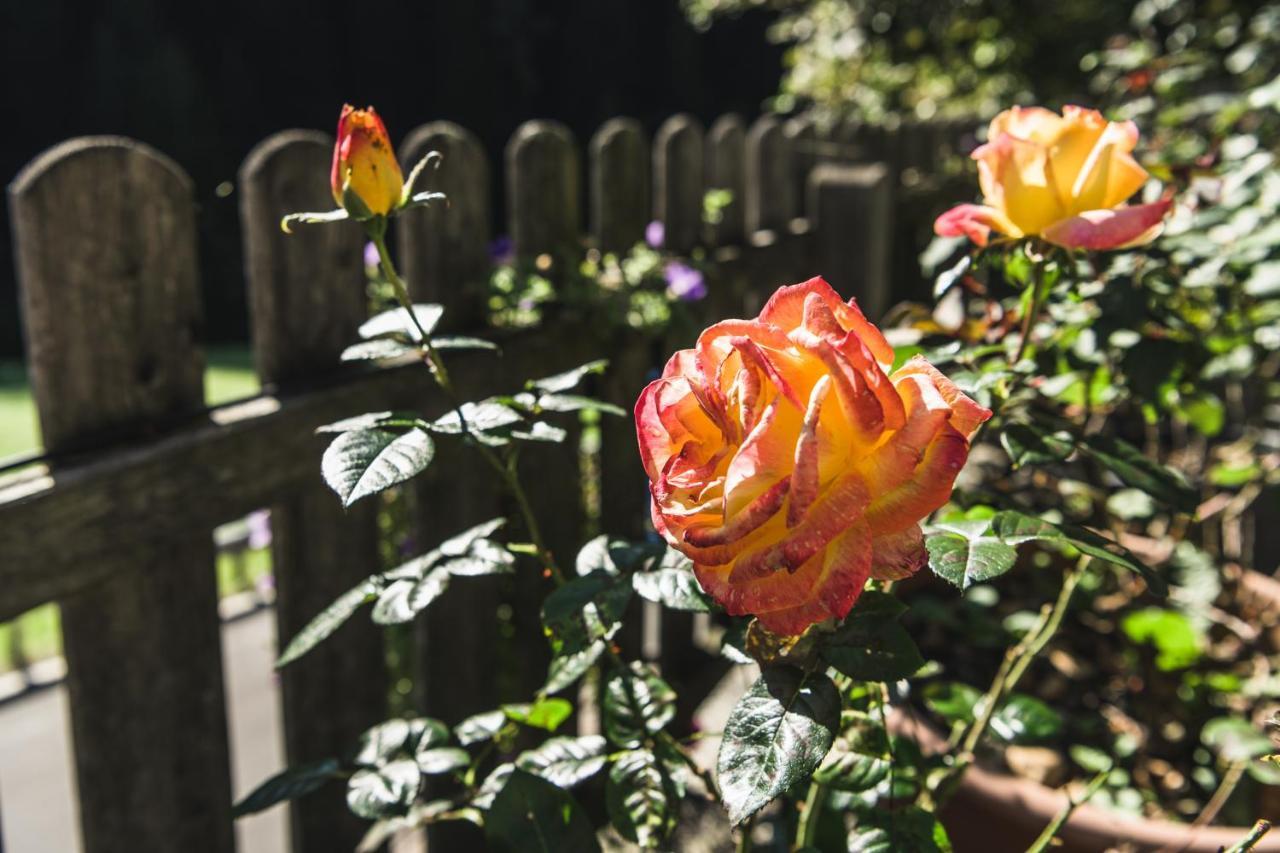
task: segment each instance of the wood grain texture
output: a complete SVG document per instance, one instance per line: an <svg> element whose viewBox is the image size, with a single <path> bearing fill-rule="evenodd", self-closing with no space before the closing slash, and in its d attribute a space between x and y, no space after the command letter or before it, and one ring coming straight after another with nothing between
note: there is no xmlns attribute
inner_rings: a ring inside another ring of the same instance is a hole
<svg viewBox="0 0 1280 853"><path fill-rule="evenodd" d="M628 118L614 118L605 123L592 138L589 146L591 230L601 250L622 253L644 238L646 227L651 219L650 196L650 153L647 140L638 121Z"/></svg>
<svg viewBox="0 0 1280 853"><path fill-rule="evenodd" d="M783 124L776 116L766 115L757 119L751 126L746 138L746 170L745 215L748 236L763 230L784 231L798 210L793 184L790 143L784 132Z"/></svg>
<svg viewBox="0 0 1280 853"><path fill-rule="evenodd" d="M506 147L507 188L509 232L518 254L528 258L547 252L553 256L575 249L581 233L581 178L578 152L571 132L560 123L549 121L529 121L519 127Z"/></svg>
<svg viewBox="0 0 1280 853"><path fill-rule="evenodd" d="M472 133L450 122L441 121L425 124L410 132L400 150L406 171L432 150L443 155L439 166L426 168L414 190L445 192L448 201L409 211L395 221L400 268L416 301L440 303L446 309L440 328L447 330L473 329L483 324L489 272L490 194L489 168L484 150Z"/></svg>
<svg viewBox="0 0 1280 853"><path fill-rule="evenodd" d="M666 120L655 135L653 152L654 198L655 219L664 223L664 246L673 252L686 253L702 241L702 206L705 189L704 176L704 130L696 118L681 113Z"/></svg>
<svg viewBox="0 0 1280 853"><path fill-rule="evenodd" d="M355 330L368 313L363 262L364 230L354 222L296 227L296 234L285 234L276 224L286 212L322 209L331 201L326 174L333 140L320 133L293 131L274 135L255 148L241 169L241 219L246 245L246 278L253 312L254 350L262 380L283 390L343 370L337 355L357 336ZM313 472L289 497L272 504L272 565L278 596L276 605L277 637L281 648L328 604L378 568L376 503L370 500L344 511L337 497L320 481L318 453L312 460ZM381 632L364 619L354 619L338 635L280 673L286 761L291 766L345 755L365 729L386 716L386 683ZM345 808L345 786L337 782L290 804L291 846L297 853L326 847L355 848L367 827Z"/></svg>
<svg viewBox="0 0 1280 853"><path fill-rule="evenodd" d="M810 176L808 205L815 223L815 251L824 275L832 286L845 297L856 297L869 318L877 322L890 304L888 243L892 234L892 191L887 168L880 164L854 167L826 164L816 167Z"/></svg>
<svg viewBox="0 0 1280 853"><path fill-rule="evenodd" d="M712 125L706 136L706 185L708 189L724 189L731 193L733 201L722 210L721 222L709 226L709 243L714 246L736 245L742 242L745 232L745 125L741 117L735 114L728 114L718 118Z"/></svg>
<svg viewBox="0 0 1280 853"><path fill-rule="evenodd" d="M203 358L194 340L200 319L191 182L175 164L142 144L121 138L95 137L66 142L36 159L9 188L29 351L29 366L45 447L56 451L81 446L103 429L146 434L148 420L197 409L203 404ZM62 623L84 845L87 853L185 850L200 853L229 853L233 848L228 751L212 536L208 526L159 547L119 537L100 562L101 582L62 598ZM50 543L43 556L61 552L66 540ZM182 501L197 498L199 489L178 496ZM37 556L35 566L48 572L48 563Z"/></svg>

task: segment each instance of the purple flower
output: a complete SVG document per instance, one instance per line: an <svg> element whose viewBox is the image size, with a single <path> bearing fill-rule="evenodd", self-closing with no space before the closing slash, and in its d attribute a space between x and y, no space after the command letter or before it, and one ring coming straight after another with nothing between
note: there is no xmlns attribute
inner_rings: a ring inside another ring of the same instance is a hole
<svg viewBox="0 0 1280 853"><path fill-rule="evenodd" d="M664 271L664 276L668 286L668 294L682 301L697 301L703 299L707 294L707 288L704 277L701 272L683 263L676 261L672 261L667 264Z"/></svg>
<svg viewBox="0 0 1280 853"><path fill-rule="evenodd" d="M515 257L513 240L508 236L503 235L494 239L489 246L489 253L491 261L496 265L503 265L512 263Z"/></svg>
<svg viewBox="0 0 1280 853"><path fill-rule="evenodd" d="M645 242L653 249L658 249L662 248L665 238L665 227L663 223L655 220L650 222L645 230Z"/></svg>
<svg viewBox="0 0 1280 853"><path fill-rule="evenodd" d="M266 510L259 510L249 514L246 520L248 531L248 546L252 549L259 549L269 547L272 541L272 532L270 518L270 512Z"/></svg>
<svg viewBox="0 0 1280 853"><path fill-rule="evenodd" d="M366 268L378 268L380 261L380 257L376 245L372 242L367 242L364 248L363 259Z"/></svg>

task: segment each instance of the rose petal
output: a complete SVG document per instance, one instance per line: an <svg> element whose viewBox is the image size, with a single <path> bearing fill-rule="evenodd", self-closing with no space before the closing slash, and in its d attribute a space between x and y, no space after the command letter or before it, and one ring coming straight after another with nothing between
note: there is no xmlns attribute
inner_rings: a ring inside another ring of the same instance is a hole
<svg viewBox="0 0 1280 853"><path fill-rule="evenodd" d="M1048 242L1070 249L1105 250L1144 244L1155 238L1163 227L1163 220L1172 203L1170 198L1152 203L1110 210L1092 210L1058 222L1045 229L1042 235Z"/></svg>
<svg viewBox="0 0 1280 853"><path fill-rule="evenodd" d="M900 580L915 574L927 561L927 552L925 548L923 534L919 524L913 524L895 533L877 536L872 539L872 560L871 577L877 580L888 581Z"/></svg>
<svg viewBox="0 0 1280 853"><path fill-rule="evenodd" d="M685 541L695 547L712 547L736 542L761 527L781 509L790 488L791 477L784 477L763 492L749 504L726 518L721 526L692 526L685 532Z"/></svg>
<svg viewBox="0 0 1280 853"><path fill-rule="evenodd" d="M845 303L822 277L815 277L803 283L779 288L762 309L758 321L775 326L786 335L803 324L805 300L810 293L818 293L832 312L843 329L855 333L866 346L876 360L883 364L891 364L894 359L894 351L878 328L869 322L858 307L855 298Z"/></svg>
<svg viewBox="0 0 1280 853"><path fill-rule="evenodd" d="M831 386L830 376L822 376L811 392L800 435L795 447L792 486L787 514L787 527L794 527L801 522L818 495L819 487L819 445L817 433L821 408Z"/></svg>
<svg viewBox="0 0 1280 853"><path fill-rule="evenodd" d="M947 377L939 371L922 356L916 354L889 377L895 385L909 375L925 375L952 409L951 424L967 438L972 436L977 427L992 416L992 411L974 401L965 394Z"/></svg>
<svg viewBox="0 0 1280 853"><path fill-rule="evenodd" d="M1022 232L999 210L993 207L973 204L962 204L954 207L940 215L934 222L934 231L938 236L949 237L966 236L978 246L986 246L993 230L1006 236L1017 237L1022 236Z"/></svg>

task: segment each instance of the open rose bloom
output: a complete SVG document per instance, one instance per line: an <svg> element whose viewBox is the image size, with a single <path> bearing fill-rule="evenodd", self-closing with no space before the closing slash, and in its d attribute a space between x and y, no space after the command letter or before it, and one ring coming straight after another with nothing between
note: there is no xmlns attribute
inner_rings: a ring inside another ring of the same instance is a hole
<svg viewBox="0 0 1280 853"><path fill-rule="evenodd" d="M992 230L1009 237L1038 236L1051 243L1070 249L1110 250L1149 242L1158 235L1171 200L1128 206L1124 203L1146 183L1148 175L1131 154L1139 138L1134 122L1109 122L1096 111L1067 105L1061 115L1040 107L1008 109L991 120L987 142L971 154L977 162L984 205L962 204L946 212L934 224L938 236L967 236L979 246L985 246Z"/></svg>
<svg viewBox="0 0 1280 853"><path fill-rule="evenodd" d="M698 581L731 615L754 614L774 634L797 634L813 623L846 616L869 578L900 579L917 571L926 559L919 521L948 500L954 479L967 458L970 435L992 412L974 402L920 356L889 374L894 350L851 300L846 304L821 277L777 290L755 320L726 320L702 332L695 348L678 351L638 399L636 417L641 456L651 483L653 523L666 540L693 560Z"/></svg>

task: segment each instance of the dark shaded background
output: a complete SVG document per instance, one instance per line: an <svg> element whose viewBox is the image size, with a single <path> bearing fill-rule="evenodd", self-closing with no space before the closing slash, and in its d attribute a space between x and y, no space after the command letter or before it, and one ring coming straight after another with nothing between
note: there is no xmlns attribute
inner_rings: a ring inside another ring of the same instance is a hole
<svg viewBox="0 0 1280 853"><path fill-rule="evenodd" d="M674 112L689 111L706 121L731 110L751 117L777 88L782 49L765 43L768 15L746 15L699 34L686 23L675 0L419 0L413 3L249 0L198 3L167 0L0 0L0 77L4 82L7 129L0 137L0 173L7 184L24 164L49 146L75 135L110 132L139 138L171 156L189 172L196 186L207 340L213 343L247 337L236 196L215 193L218 184L234 181L239 164L253 146L272 132L293 127L319 127L331 133L342 101L376 104L397 142L422 121L450 118L477 133L495 162L512 130L529 118L556 118L571 127L582 145L604 120L621 113L639 118L649 131ZM0 358L21 355L16 292L6 209L0 246Z"/></svg>

